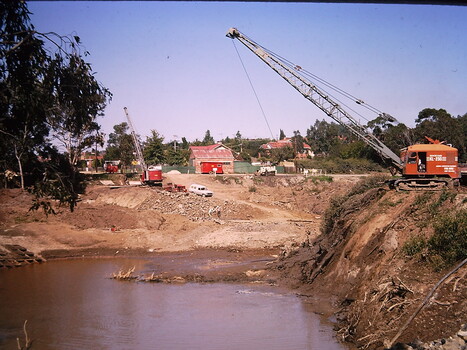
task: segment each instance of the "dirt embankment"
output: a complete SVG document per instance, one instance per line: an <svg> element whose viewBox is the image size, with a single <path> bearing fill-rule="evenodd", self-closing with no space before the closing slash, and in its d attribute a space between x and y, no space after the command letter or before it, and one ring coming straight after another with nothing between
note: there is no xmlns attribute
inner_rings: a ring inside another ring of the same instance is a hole
<svg viewBox="0 0 467 350"><path fill-rule="evenodd" d="M330 182L299 176L258 177L242 176L167 175L165 181L188 186L192 183L204 184L215 193L213 198L205 198L185 193L171 193L148 187L113 187L91 184L73 214L63 208L54 216L45 217L42 212L28 212L32 198L19 190L0 190L0 262L10 266L34 263L34 259L79 256L143 255L156 257L167 262L167 277L180 276L189 281L240 281L261 280L290 286L313 301L317 294L334 301L339 309L337 334L344 340L360 348L381 349L390 341L441 277L446 273L446 269L434 272L432 264L422 251L408 258L406 242L415 242L414 237L433 235L433 216L467 207L466 189L449 194L439 192L426 194L397 192L378 187L369 189L364 186L352 196L344 196L358 181L360 177L336 177ZM466 266L443 282L429 302L404 331L398 341L409 342L417 339L428 341L453 335L466 322ZM326 234L319 234L322 224L326 229ZM333 211L326 211L330 203Z"/></svg>
<svg viewBox="0 0 467 350"><path fill-rule="evenodd" d="M429 255L426 243L434 233L433 226L440 222L439 218L467 209L467 192L465 188L459 191L445 192L397 192L378 187L347 197L342 197L340 203L333 202L334 210L329 212L323 223L327 228L327 233L305 242L298 247L284 252L282 257L275 267L292 286L299 288L307 295L318 291L333 295L339 308L337 332L341 339L364 349L383 349L395 343L411 343L415 340L419 341L418 345L411 344L417 349L460 349L464 347L467 333L462 331L462 337L455 335L467 321L467 265L463 267L440 284L431 297L427 298L439 280L453 268L441 265L436 255ZM426 301L420 312L415 311ZM434 345L435 339L444 339ZM450 241L453 246L461 242ZM465 250L466 236L462 242ZM413 315L413 320L403 327ZM400 337L393 339L400 330Z"/></svg>
<svg viewBox="0 0 467 350"><path fill-rule="evenodd" d="M224 249L228 251L272 250L276 253L285 245L297 244L309 236L318 236L320 217L329 199L336 192L343 192L354 179L344 180L331 184L314 180L307 180L302 177L279 177L267 178L247 176L232 177L199 175L167 175L164 181L188 186L192 183L202 183L215 192L212 198L200 197L190 193L170 193L157 188L125 186L107 186L97 183L90 184L73 213L64 208L57 210L57 215L46 216L41 212L30 212L31 197L18 189L0 191L0 241L6 255L8 245L17 245L26 248L38 257L93 256L124 254L154 254L162 252L192 251L202 249ZM311 193L314 200L308 200Z"/></svg>

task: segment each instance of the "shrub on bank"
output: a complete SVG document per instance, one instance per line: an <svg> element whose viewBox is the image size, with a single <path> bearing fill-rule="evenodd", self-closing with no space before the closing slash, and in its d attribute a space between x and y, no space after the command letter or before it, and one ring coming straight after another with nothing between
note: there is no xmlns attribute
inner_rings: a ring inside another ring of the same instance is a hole
<svg viewBox="0 0 467 350"><path fill-rule="evenodd" d="M467 258L467 209L461 209L459 211L441 216L434 224L434 232L433 236L429 238L427 244L429 256L441 265L436 267L441 268L452 265L457 262L466 258Z"/></svg>

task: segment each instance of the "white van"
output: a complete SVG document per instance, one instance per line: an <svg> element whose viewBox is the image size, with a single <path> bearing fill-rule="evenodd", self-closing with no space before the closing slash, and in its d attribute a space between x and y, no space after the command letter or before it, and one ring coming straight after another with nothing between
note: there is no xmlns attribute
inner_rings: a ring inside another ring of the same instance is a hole
<svg viewBox="0 0 467 350"><path fill-rule="evenodd" d="M213 196L213 192L209 191L204 185L195 184L191 184L189 188L189 192L195 193L195 194L206 197L210 197Z"/></svg>

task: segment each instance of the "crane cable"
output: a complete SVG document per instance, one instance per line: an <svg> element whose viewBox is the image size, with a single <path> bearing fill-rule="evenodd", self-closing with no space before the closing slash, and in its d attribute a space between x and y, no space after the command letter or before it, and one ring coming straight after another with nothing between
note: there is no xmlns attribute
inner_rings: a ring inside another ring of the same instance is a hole
<svg viewBox="0 0 467 350"><path fill-rule="evenodd" d="M247 71L242 59L236 46L234 40L232 40L233 45L236 51L241 63L247 77L250 85L253 91L259 106L261 110L262 114L267 126L271 136L271 140L275 140L265 113L258 96Z"/></svg>
<svg viewBox="0 0 467 350"><path fill-rule="evenodd" d="M384 113L378 109L372 106L367 104L362 100L345 91L314 74L308 71L301 68L297 69L299 66L268 49L262 46L250 38L246 36L242 33L242 35L259 47L260 47L269 54L289 68L298 72L299 70L300 75L306 79L304 80L313 80L317 81L340 94L345 97L351 100L372 112L379 115L384 115ZM320 88L321 90L330 96L337 101L342 105L346 107L359 116L367 121L370 121L361 114L337 98L321 87Z"/></svg>

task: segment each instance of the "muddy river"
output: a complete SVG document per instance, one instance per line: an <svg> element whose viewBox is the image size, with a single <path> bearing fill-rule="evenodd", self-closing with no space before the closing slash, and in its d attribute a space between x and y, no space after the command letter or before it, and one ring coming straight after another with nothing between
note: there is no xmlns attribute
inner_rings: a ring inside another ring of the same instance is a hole
<svg viewBox="0 0 467 350"><path fill-rule="evenodd" d="M310 306L291 293L268 286L233 284L162 284L118 281L108 278L112 273L135 266L137 271L149 272L150 261L142 259L81 259L75 260L51 261L18 269L0 270L0 349L17 349L16 338L24 339L22 328L26 319L29 337L33 339L32 349L160 349L282 349L344 350L333 337L332 327L322 323Z"/></svg>

